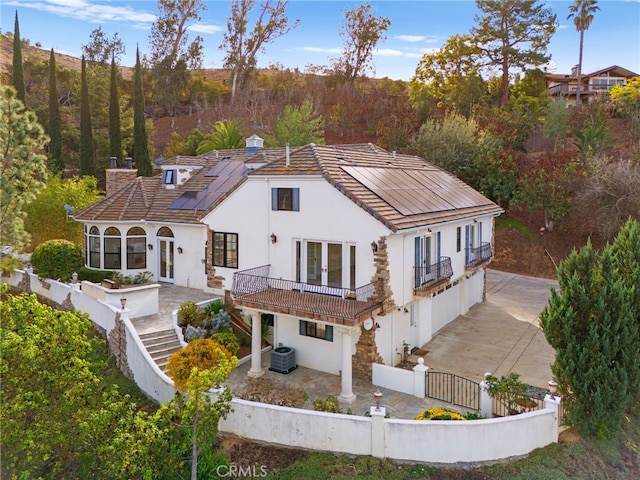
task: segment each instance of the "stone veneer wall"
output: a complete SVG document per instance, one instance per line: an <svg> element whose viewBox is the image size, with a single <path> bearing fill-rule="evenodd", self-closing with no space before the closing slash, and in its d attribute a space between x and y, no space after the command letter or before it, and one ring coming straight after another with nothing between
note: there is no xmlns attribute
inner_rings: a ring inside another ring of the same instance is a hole
<svg viewBox="0 0 640 480"><path fill-rule="evenodd" d="M378 354L375 338L375 327L370 330L366 330L361 324L361 333L356 346L356 352L352 359L353 377L371 383L372 379L372 363L384 364L382 357Z"/></svg>
<svg viewBox="0 0 640 480"><path fill-rule="evenodd" d="M385 237L381 237L377 244L377 249L374 253L374 262L375 272L371 280L378 298L381 302L381 308L378 314L385 315L396 307L393 298L393 294L390 285L390 279L387 247ZM367 331L361 326L361 334L356 345L356 354L352 357L353 373L353 377L370 382L372 379L372 363L384 363L382 358L378 352L375 340L375 327Z"/></svg>
<svg viewBox="0 0 640 480"><path fill-rule="evenodd" d="M206 271L207 279L207 287L211 288L222 289L224 284L225 277L216 275L216 271L213 265L213 230L208 230L207 237Z"/></svg>
<svg viewBox="0 0 640 480"><path fill-rule="evenodd" d="M382 316L392 311L396 306L393 298L393 294L390 285L390 278L387 246L385 237L380 237L377 243L377 249L374 253L374 262L375 272L371 281L375 289L376 294L381 303L381 310L377 313Z"/></svg>
<svg viewBox="0 0 640 480"><path fill-rule="evenodd" d="M127 358L127 346L125 325L121 317L120 313L117 313L115 320L115 328L108 334L108 340L109 352L116 358L116 365L123 374L130 379L134 379L134 375L129 366Z"/></svg>

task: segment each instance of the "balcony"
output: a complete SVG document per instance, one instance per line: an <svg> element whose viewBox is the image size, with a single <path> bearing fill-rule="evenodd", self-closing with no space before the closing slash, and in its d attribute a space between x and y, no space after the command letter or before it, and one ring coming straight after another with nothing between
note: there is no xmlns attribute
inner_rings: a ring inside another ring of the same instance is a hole
<svg viewBox="0 0 640 480"><path fill-rule="evenodd" d="M549 88L549 93L553 96L561 96L576 95L578 88L577 84L557 84ZM608 93L610 89L613 85L596 85L590 84L588 85L582 85L581 90L580 88L581 95L589 95L603 93Z"/></svg>
<svg viewBox="0 0 640 480"><path fill-rule="evenodd" d="M487 265L492 259L493 254L491 244L488 242L481 242L481 245L477 247L471 247L466 249L465 271L475 271Z"/></svg>
<svg viewBox="0 0 640 480"><path fill-rule="evenodd" d="M269 277L270 265L267 265L234 273L232 291L235 305L261 310L285 314L306 319L310 319L342 325L354 326L370 317L372 312L382 306L371 283L355 289L340 288L321 285L316 285L277 278Z"/></svg>
<svg viewBox="0 0 640 480"><path fill-rule="evenodd" d="M444 287L446 285L453 274L451 259L448 257L441 257L439 262L428 266L420 267L414 267L414 295L419 296L428 296Z"/></svg>

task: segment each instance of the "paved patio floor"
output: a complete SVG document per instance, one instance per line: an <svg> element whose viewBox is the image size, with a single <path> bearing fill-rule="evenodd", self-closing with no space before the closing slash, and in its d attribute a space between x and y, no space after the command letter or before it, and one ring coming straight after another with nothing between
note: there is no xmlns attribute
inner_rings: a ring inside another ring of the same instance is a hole
<svg viewBox="0 0 640 480"><path fill-rule="evenodd" d="M521 380L532 385L545 388L551 377L550 365L555 355L538 326L538 314L547 303L552 286L557 288L557 282L491 270L487 270L487 302L475 306L465 315L459 317L436 334L422 349L428 352L424 357L426 366L435 371L454 373L479 382L486 371L498 376L514 372L521 374ZM337 397L341 390L339 376L299 367L288 375L269 371L270 355L267 351L261 359L266 378L303 388L309 396L304 408L312 408L313 399L323 399L330 395ZM171 325L171 313L187 300L198 302L215 297L198 290L163 284L160 291L159 314L132 320L139 333L169 329ZM392 418L411 419L426 408L448 405L431 399L422 399L386 389L380 389L383 394L382 403ZM374 403L373 393L377 387L354 378L353 390L357 397L352 405L344 405L344 411L350 408L353 413L363 415ZM227 382L231 389L237 388L246 380L250 361L235 368Z"/></svg>

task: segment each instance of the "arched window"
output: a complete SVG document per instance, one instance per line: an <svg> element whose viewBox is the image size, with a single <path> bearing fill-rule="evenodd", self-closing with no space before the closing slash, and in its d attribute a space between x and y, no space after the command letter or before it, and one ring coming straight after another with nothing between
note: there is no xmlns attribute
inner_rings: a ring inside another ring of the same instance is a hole
<svg viewBox="0 0 640 480"><path fill-rule="evenodd" d="M108 227L104 233L104 268L111 270L120 270L122 265L121 254L121 235L119 229L115 227Z"/></svg>
<svg viewBox="0 0 640 480"><path fill-rule="evenodd" d="M146 233L144 229L140 227L133 227L128 230L126 242L127 242L127 269L145 269L147 256L146 251Z"/></svg>
<svg viewBox="0 0 640 480"><path fill-rule="evenodd" d="M101 266L100 231L96 226L92 226L88 231L87 240L87 247L88 257L86 261L87 265L92 268L100 268Z"/></svg>
<svg viewBox="0 0 640 480"><path fill-rule="evenodd" d="M174 235L171 229L167 227L162 227L158 230L157 235L157 237L173 238L175 236Z"/></svg>

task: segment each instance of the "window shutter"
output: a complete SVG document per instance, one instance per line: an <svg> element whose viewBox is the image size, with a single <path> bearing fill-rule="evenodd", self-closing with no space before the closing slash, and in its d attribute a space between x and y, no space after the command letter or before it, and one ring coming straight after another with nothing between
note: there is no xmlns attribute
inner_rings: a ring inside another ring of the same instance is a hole
<svg viewBox="0 0 640 480"><path fill-rule="evenodd" d="M271 204L272 202L271 209L274 210L278 210L278 189L276 188L272 188L271 191Z"/></svg>
<svg viewBox="0 0 640 480"><path fill-rule="evenodd" d="M303 320L299 320L299 334L303 336L306 336L306 332L307 330L306 326L307 322Z"/></svg>
<svg viewBox="0 0 640 480"><path fill-rule="evenodd" d="M333 326L326 325L328 326L325 327L325 340L328 341L333 342Z"/></svg>
<svg viewBox="0 0 640 480"><path fill-rule="evenodd" d="M292 211L299 211L299 188L293 188L292 191Z"/></svg>

